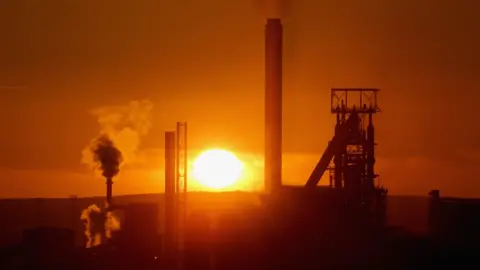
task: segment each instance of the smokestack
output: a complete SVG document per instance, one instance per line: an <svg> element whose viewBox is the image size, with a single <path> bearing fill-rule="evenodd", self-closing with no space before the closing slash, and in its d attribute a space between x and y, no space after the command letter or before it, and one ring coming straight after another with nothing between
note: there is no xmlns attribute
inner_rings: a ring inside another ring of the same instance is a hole
<svg viewBox="0 0 480 270"><path fill-rule="evenodd" d="M175 250L176 244L176 203L175 190L176 168L175 158L176 152L175 146L176 132L165 132L165 237L165 248L168 255L167 257L171 257L173 258Z"/></svg>
<svg viewBox="0 0 480 270"><path fill-rule="evenodd" d="M119 173L121 165L123 161L123 157L121 152L115 145L111 138L107 134L102 134L91 143L90 149L93 155L93 160L96 165L97 169L101 171L106 180L106 200L107 208L112 207L112 198L113 178Z"/></svg>
<svg viewBox="0 0 480 270"><path fill-rule="evenodd" d="M265 34L265 153L264 176L265 188L267 192L272 192L276 190L281 186L282 162L282 41L283 29L281 19L277 18L268 18L266 23Z"/></svg>
<svg viewBox="0 0 480 270"><path fill-rule="evenodd" d="M107 177L106 180L106 198L107 208L113 207L112 206L112 197L113 181L111 177Z"/></svg>

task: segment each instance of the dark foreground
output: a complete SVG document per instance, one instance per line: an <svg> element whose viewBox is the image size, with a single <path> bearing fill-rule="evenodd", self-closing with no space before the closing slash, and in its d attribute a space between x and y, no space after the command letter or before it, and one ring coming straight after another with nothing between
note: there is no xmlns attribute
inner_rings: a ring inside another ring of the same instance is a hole
<svg viewBox="0 0 480 270"><path fill-rule="evenodd" d="M189 216L185 233L185 249L182 262L185 269L229 269L401 269L425 269L449 264L460 267L477 267L478 246L476 241L469 242L467 238L445 239L426 234L419 235L407 232L401 229L372 223L353 212L324 202L320 204L313 204L308 198L291 200L282 195L281 200L267 202L260 205L245 205L235 211L221 212L198 208ZM154 222L149 222L149 217L136 217L133 221L106 244L92 248L73 248L75 240L74 231L67 229L55 229L46 227L29 231L25 234L23 243L3 249L1 254L0 269L175 269L176 256L164 253L165 247L160 236L153 232Z"/></svg>
<svg viewBox="0 0 480 270"><path fill-rule="evenodd" d="M453 245L437 243L432 239L390 231L365 233L361 235L353 235L358 231L353 229L347 234L339 235L335 232L321 233L312 236L307 230L297 231L292 229L292 231L278 231L274 233L263 231L228 231L218 230L216 234L228 234L221 237L217 235L215 242L191 241L184 255L184 269L223 269L227 270L242 269L429 269L446 265L455 265L461 268L478 266L478 248L471 246ZM127 245L100 246L87 249L72 249L30 248L23 246L3 250L1 269L163 269L175 269L172 257L164 257L159 251L162 245L154 246L131 242ZM260 233L264 235L251 236Z"/></svg>
<svg viewBox="0 0 480 270"><path fill-rule="evenodd" d="M80 247L85 245L84 229L80 217L82 210L93 204L103 206L105 197L92 197L94 198L62 199L8 199L0 200L0 216L4 217L0 223L0 247L16 245L22 241L22 232L27 229L43 226L69 228L75 232L75 244ZM387 213L389 226L403 227L410 231L418 233L427 233L428 197L402 196L394 196L390 195L387 199ZM243 192L224 192L220 193L192 192L189 195L189 208L193 211L222 212L230 212L247 207L258 204L258 194ZM141 203L154 203L158 205L159 213L158 219L160 227L159 233L163 231L163 194L143 194L139 195L130 195L113 197L115 201L122 204Z"/></svg>

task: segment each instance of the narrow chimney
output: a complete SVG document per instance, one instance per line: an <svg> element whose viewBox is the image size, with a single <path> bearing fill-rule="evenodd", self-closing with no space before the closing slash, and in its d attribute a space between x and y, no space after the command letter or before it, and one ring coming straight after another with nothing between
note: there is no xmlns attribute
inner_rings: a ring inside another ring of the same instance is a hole
<svg viewBox="0 0 480 270"><path fill-rule="evenodd" d="M282 53L282 35L283 29L281 19L277 18L268 18L266 23L265 34L265 151L264 176L265 188L267 192L272 192L276 190L281 186L282 162Z"/></svg>
<svg viewBox="0 0 480 270"><path fill-rule="evenodd" d="M176 250L176 193L175 181L176 175L176 164L175 160L176 154L176 144L175 146L176 133L172 131L168 132L165 132L165 205L165 248L168 255L167 257L173 258Z"/></svg>
<svg viewBox="0 0 480 270"><path fill-rule="evenodd" d="M112 199L113 195L112 194L113 184L113 180L111 177L107 177L106 180L106 205L104 213L103 211L104 217L104 221L106 222L108 217L107 214L107 213L112 211ZM108 243L108 240L106 228L105 227L101 234L101 243Z"/></svg>
<svg viewBox="0 0 480 270"><path fill-rule="evenodd" d="M112 196L113 182L112 178L108 177L107 179L106 177L106 198L107 208L113 207L112 206Z"/></svg>

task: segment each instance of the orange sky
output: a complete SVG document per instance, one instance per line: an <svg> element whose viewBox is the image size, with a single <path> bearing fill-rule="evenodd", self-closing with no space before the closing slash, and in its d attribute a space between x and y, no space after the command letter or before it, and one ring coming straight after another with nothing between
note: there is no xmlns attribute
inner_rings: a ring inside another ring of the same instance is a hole
<svg viewBox="0 0 480 270"><path fill-rule="evenodd" d="M143 162L124 167L114 188L114 193L158 192L161 188L163 156L163 131L174 127L176 120L188 120L190 145L195 149L222 147L236 151L248 164L261 163L263 143L263 21L251 0L171 0L159 1L7 0L0 3L0 31L2 38L0 49L0 121L5 124L0 137L0 197L30 197L104 194L104 185L81 161L81 151L99 132L98 120L88 112L96 108L128 105L130 101L147 99L153 103L150 131L143 136L138 150ZM480 186L477 179L480 162L479 126L473 118L479 114L477 102L480 98L480 35L479 2L474 0L447 1L403 0L361 2L353 0L294 0L285 16L284 119L285 182L303 184L332 135L334 117L328 112L330 87L381 87L379 103L384 112L377 117L378 167L382 182L395 194L427 194L431 188L440 188L445 195L480 196ZM261 177L258 166L251 170Z"/></svg>

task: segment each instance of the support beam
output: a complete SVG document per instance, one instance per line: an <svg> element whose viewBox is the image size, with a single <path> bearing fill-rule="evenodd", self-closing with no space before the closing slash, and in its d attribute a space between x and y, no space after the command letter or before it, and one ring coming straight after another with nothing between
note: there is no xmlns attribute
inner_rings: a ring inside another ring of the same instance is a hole
<svg viewBox="0 0 480 270"><path fill-rule="evenodd" d="M175 143L175 132L165 132L165 250L168 257L173 258L176 251L176 232L177 234L176 225L176 198L175 189L176 173L175 154L176 150Z"/></svg>

